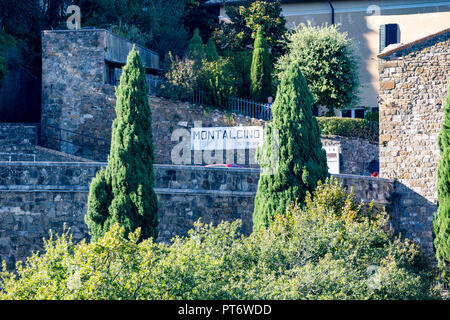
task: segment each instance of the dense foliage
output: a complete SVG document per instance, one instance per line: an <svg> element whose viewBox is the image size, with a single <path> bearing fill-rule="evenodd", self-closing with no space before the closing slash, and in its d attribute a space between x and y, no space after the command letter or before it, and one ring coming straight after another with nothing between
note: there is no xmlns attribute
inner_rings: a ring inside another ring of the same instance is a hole
<svg viewBox="0 0 450 320"><path fill-rule="evenodd" d="M219 27L215 32L214 36L221 50L242 51L252 46L257 32L261 28L267 39L271 52L272 61L285 52L286 46L286 19L281 15L282 10L280 0L270 2L255 0L249 0L238 5L230 4L225 4L225 11L230 20L229 22L222 22Z"/></svg>
<svg viewBox="0 0 450 320"><path fill-rule="evenodd" d="M250 77L250 96L252 100L256 101L263 102L267 101L267 97L271 96L272 82L271 80L272 76L272 69L270 60L268 44L263 34L261 27L257 33L254 44Z"/></svg>
<svg viewBox="0 0 450 320"><path fill-rule="evenodd" d="M353 41L347 37L347 33L341 33L336 25L330 26L314 27L309 24L295 27L289 36L288 53L281 57L278 61L276 67L278 76L281 80L283 70L284 71L294 62L299 62L301 70L305 78L311 92L314 98L314 107L317 108L321 105L328 108L329 115L334 114L334 108L344 108L356 104L359 85L358 68L358 64L355 55L355 47Z"/></svg>
<svg viewBox="0 0 450 320"><path fill-rule="evenodd" d="M229 98L237 95L237 90L241 85L240 79L229 57L220 57L214 42L210 38L204 46L199 34L199 30L195 28L193 36L189 42L186 54L184 58L174 57L169 51L169 56L167 70L165 77L167 81L161 84L156 93L161 96L176 100L183 100L188 101L193 94L200 94L204 95L203 104L221 109L227 109L229 104Z"/></svg>
<svg viewBox="0 0 450 320"><path fill-rule="evenodd" d="M193 60L198 64L200 63L203 58L204 60L205 54L205 49L204 47L202 38L201 38L199 33L199 29L195 29L193 33L193 35L188 44L186 53L186 57Z"/></svg>
<svg viewBox="0 0 450 320"><path fill-rule="evenodd" d="M209 61L214 61L220 58L217 50L217 48L212 38L209 38L205 46L205 59Z"/></svg>
<svg viewBox="0 0 450 320"><path fill-rule="evenodd" d="M238 96L242 98L250 98L250 77L252 61L252 51L250 50L234 51L228 50L223 53L230 61L234 68L238 81L237 80L238 85L237 88L238 92Z"/></svg>
<svg viewBox="0 0 450 320"><path fill-rule="evenodd" d="M4 33L0 33L0 87L3 78L7 73L9 69L14 67L20 61L21 53L17 43L17 40L12 36L8 34Z"/></svg>
<svg viewBox="0 0 450 320"><path fill-rule="evenodd" d="M141 231L141 238L157 237L157 199L154 190L153 154L152 117L147 95L148 87L145 75L145 70L137 50L133 47L128 56L126 65L124 66L119 86L116 91L116 118L113 122L111 148L106 169L99 171L91 183L88 201L88 211L85 219L90 231L91 239L95 241L106 233L115 222L119 223L127 234L139 227Z"/></svg>
<svg viewBox="0 0 450 320"><path fill-rule="evenodd" d="M335 135L347 137L351 137L360 138L368 140L373 143L378 143L379 139L379 126L377 122L360 119L351 118L331 117L317 117L317 119L322 135Z"/></svg>
<svg viewBox="0 0 450 320"><path fill-rule="evenodd" d="M235 97L237 93L237 83L238 79L233 66L227 58L220 57L213 61L203 60L201 70L199 76L199 88L205 91L206 95L205 104L220 109L228 109L229 105L229 97Z"/></svg>
<svg viewBox="0 0 450 320"><path fill-rule="evenodd" d="M439 267L442 271L443 277L450 281L450 86L449 88L446 102L443 108L444 114L444 122L438 138L438 143L440 151L440 159L438 169L438 211L433 221L435 234L434 244Z"/></svg>
<svg viewBox="0 0 450 320"><path fill-rule="evenodd" d="M376 218L368 214L373 212L357 203L352 195L347 196L338 183L333 180L319 186L313 197L308 196L305 208L291 207L285 215L277 215L269 227L261 229L246 237L239 233L240 222L224 222L215 227L197 222L186 238L175 237L171 245L157 244L151 238L138 243L139 231L130 234L129 239L124 237L117 224L113 225L110 231L95 242L73 244L69 234L50 238L45 245L45 250L41 255L35 254L24 263L18 262L15 273L3 271L0 276L0 299L358 299L421 299L440 298L432 288L431 279L427 271L428 266L415 245L409 241L393 238L388 228L386 215L382 213Z"/></svg>
<svg viewBox="0 0 450 320"><path fill-rule="evenodd" d="M313 98L299 67L299 62L294 62L284 73L277 91L276 99L272 106L273 120L267 126L266 140L262 148L257 151L258 162L267 173L260 176L253 215L253 226L255 231L262 226L267 226L271 217L278 213L282 214L291 203L297 201L301 204L304 200L307 192L312 192L316 187L319 180L324 181L328 174L326 155L321 143L319 126L313 114ZM274 153L278 153L278 157L274 157Z"/></svg>
<svg viewBox="0 0 450 320"><path fill-rule="evenodd" d="M174 0L170 1L160 0L74 0L73 4L80 6L82 19L81 21L82 27L91 26L89 27L110 28L120 35L134 42L149 48L157 52L163 57L170 50L175 53L180 54L184 52L187 42L188 34L182 22L185 12L186 0Z"/></svg>

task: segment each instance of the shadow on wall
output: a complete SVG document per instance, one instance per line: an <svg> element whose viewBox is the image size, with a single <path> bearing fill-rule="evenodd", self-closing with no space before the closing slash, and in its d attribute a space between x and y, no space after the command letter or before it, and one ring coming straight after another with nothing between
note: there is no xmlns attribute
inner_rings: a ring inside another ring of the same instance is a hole
<svg viewBox="0 0 450 320"><path fill-rule="evenodd" d="M394 192L391 199L392 207L391 205L390 215L395 234L401 234L401 236L414 240L429 254L434 255L433 242L434 237L433 226L433 218L437 210L437 205L401 183L395 180L394 187Z"/></svg>
<svg viewBox="0 0 450 320"><path fill-rule="evenodd" d="M22 122L26 123L35 122L40 122L41 110L41 84L40 77L36 79L26 75L25 72L18 69L12 69L5 76L0 85L0 122Z"/></svg>

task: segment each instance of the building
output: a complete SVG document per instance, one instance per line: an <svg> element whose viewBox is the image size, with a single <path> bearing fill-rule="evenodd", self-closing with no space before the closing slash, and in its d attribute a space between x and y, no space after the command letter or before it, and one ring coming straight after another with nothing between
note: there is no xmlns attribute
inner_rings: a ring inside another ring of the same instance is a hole
<svg viewBox="0 0 450 320"><path fill-rule="evenodd" d="M291 29L296 25L310 21L314 25L330 24L335 23L341 25L340 29L348 34L351 38L355 40L360 58L360 107L378 107L378 100L379 82L377 56L386 47L391 44L411 42L450 27L450 1L424 0L420 1L412 0L395 0L345 1L333 0L327 1L281 0L282 6L282 13L287 21L287 28ZM222 0L209 0L208 5L220 7L219 19L226 22L227 18L224 5ZM356 108L352 110L344 110L341 115L346 116L361 117L364 113L362 108ZM234 4L242 3L243 1L227 0L227 3Z"/></svg>
<svg viewBox="0 0 450 320"><path fill-rule="evenodd" d="M104 29L81 29L77 30L51 30L42 32L42 96L41 135L45 146L71 154L96 158L96 154L79 154L87 150L104 154L106 150L99 150L99 145L108 150L108 141L110 137L112 120L115 116L115 93L114 86L118 85L121 72L121 67L125 65L128 54L132 47L132 43ZM147 80L151 81L159 69L159 55L152 51L136 45L146 70Z"/></svg>
<svg viewBox="0 0 450 320"><path fill-rule="evenodd" d="M379 140L380 156L380 177L384 178L395 179L398 185L396 192L401 198L399 205L401 212L400 229L408 236L414 239L421 239L430 245L432 241L432 220L437 208L437 171L440 154L437 140L443 121L443 106L445 102L450 78L450 27L438 32L379 54L380 102L380 136Z"/></svg>

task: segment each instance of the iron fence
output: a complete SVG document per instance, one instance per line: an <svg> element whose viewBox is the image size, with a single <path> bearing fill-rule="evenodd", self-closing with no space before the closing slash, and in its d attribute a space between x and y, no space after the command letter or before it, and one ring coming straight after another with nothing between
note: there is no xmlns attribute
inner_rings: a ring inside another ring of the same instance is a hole
<svg viewBox="0 0 450 320"><path fill-rule="evenodd" d="M14 153L4 152L0 152L0 159L2 162L5 158L7 162L18 161L28 161L32 159L33 162L36 162L36 154L20 153Z"/></svg>

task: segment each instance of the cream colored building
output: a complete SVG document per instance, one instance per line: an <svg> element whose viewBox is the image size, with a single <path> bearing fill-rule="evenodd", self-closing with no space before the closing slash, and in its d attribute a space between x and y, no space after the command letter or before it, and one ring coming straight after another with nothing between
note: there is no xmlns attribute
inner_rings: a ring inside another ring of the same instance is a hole
<svg viewBox="0 0 450 320"><path fill-rule="evenodd" d="M385 35L381 30L385 30L383 25L395 25L390 27L394 36L387 40L394 43L408 43L450 27L450 1L422 0L394 0L350 1L324 0L320 1L282 0L282 13L287 21L287 28L292 29L295 25L309 21L314 25L331 24L333 20L335 24L340 24L340 30L347 33L355 42L360 60L360 106L367 107L378 107L378 92L379 88L377 55L383 47L383 43L386 39ZM220 6L220 19L226 21L227 17L221 0L210 0L208 4ZM231 1L227 2L238 4L243 1Z"/></svg>

